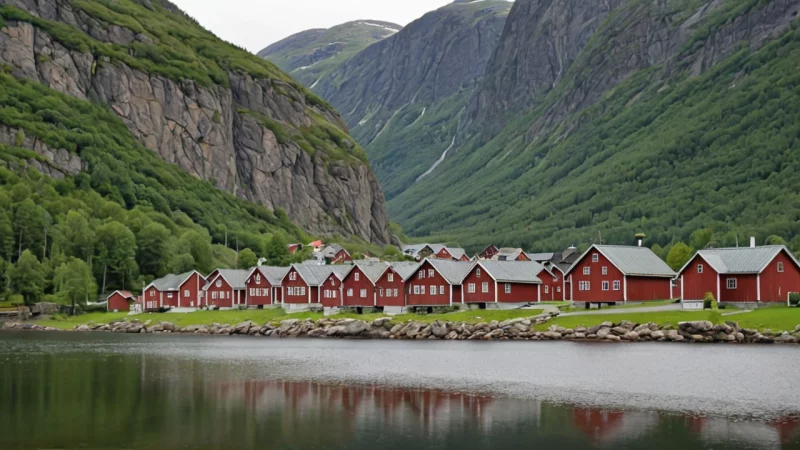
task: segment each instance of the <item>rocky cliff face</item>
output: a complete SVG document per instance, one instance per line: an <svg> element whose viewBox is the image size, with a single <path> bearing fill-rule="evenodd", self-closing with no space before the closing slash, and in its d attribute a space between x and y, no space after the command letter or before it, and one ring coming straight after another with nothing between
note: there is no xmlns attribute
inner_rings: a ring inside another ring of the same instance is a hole
<svg viewBox="0 0 800 450"><path fill-rule="evenodd" d="M245 71L230 68L225 72L230 85L207 85L188 79L178 81L76 45L68 39L69 33L83 33L89 36L91 45L113 44L134 51L157 41L151 33L107 22L103 16L64 0L1 0L0 5L13 7L0 34L0 62L11 67L12 73L78 98L107 104L127 125L131 132L147 147L192 174L249 200L286 211L291 219L310 232L353 234L374 243L387 243L391 240L382 192L359 146L345 134L346 127L335 111L309 97L297 85L285 80L252 75ZM304 136L335 128L342 130L325 132L310 142ZM32 16L23 18L20 10Z"/></svg>

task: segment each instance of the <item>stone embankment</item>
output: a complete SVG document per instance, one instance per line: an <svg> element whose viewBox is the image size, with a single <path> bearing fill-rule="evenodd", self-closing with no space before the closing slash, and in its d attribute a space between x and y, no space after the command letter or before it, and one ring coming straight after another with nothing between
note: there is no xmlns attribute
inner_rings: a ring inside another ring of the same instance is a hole
<svg viewBox="0 0 800 450"><path fill-rule="evenodd" d="M625 320L615 323L610 321L590 327L565 328L554 324L545 331L538 331L533 327L545 324L558 314L550 313L531 317L471 324L461 322L437 321L430 323L419 321L396 323L389 317L369 321L325 318L316 321L291 319L259 325L249 320L235 325L223 324L178 326L169 322L140 321L136 319L113 322L108 324L88 324L77 326L72 330L64 330L32 324L6 323L3 328L9 330L60 331L134 333L169 333L215 335L243 335L282 338L304 337L315 338L385 339L402 340L528 340L532 341L585 340L618 342L623 341L689 342L706 343L800 343L800 325L790 332L782 331L777 332L741 328L735 321L716 325L708 321L681 322L677 327L652 323L639 324Z"/></svg>

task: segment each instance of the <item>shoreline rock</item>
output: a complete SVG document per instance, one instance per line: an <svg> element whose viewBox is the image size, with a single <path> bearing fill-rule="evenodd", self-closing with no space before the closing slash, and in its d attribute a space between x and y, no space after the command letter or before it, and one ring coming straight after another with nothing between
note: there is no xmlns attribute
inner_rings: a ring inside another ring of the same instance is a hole
<svg viewBox="0 0 800 450"><path fill-rule="evenodd" d="M345 319L324 318L317 320L286 319L279 322L260 325L248 320L237 324L190 325L182 327L170 322L149 320L142 322L137 318L116 321L105 324L87 323L65 330L35 324L12 322L4 323L2 330L97 332L165 334L232 335L284 338L417 340L492 340L641 342L730 343L786 344L800 344L800 325L790 331L779 331L743 329L735 321L716 325L708 321L692 321L679 323L677 327L652 323L639 324L624 320L616 323L608 321L589 327L579 326L572 330L553 324L545 331L537 331L534 327L545 323L558 316L558 312L530 317L479 323L474 324L437 320L431 323L414 320L397 323L390 317L366 321L349 318Z"/></svg>

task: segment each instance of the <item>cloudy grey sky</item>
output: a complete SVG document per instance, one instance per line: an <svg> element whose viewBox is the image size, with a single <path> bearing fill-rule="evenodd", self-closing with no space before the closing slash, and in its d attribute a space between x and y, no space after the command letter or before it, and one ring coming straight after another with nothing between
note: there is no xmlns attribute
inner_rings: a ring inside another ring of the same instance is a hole
<svg viewBox="0 0 800 450"><path fill-rule="evenodd" d="M349 21L363 19L382 20L405 25L427 12L452 2L451 0L274 0L173 0L171 1L221 38L256 52L274 42L297 32L312 28L326 28Z"/></svg>

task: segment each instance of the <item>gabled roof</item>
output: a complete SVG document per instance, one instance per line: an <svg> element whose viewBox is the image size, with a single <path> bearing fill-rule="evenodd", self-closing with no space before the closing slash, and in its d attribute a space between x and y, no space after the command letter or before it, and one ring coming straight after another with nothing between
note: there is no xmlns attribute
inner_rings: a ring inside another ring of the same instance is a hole
<svg viewBox="0 0 800 450"><path fill-rule="evenodd" d="M336 256L339 252L344 251L349 254L343 247L337 244L330 244L321 250L323 256L327 258L332 258Z"/></svg>
<svg viewBox="0 0 800 450"><path fill-rule="evenodd" d="M160 291L178 291L180 287L190 276L197 271L191 271L180 274L170 274L159 279L155 280L148 285L145 290L149 289L151 286Z"/></svg>
<svg viewBox="0 0 800 450"><path fill-rule="evenodd" d="M253 269L248 275L247 279L249 279L252 274L257 271L273 286L280 286L283 279L288 272L289 268L287 267L260 266Z"/></svg>
<svg viewBox="0 0 800 450"><path fill-rule="evenodd" d="M750 247L707 249L698 251L696 255L702 257L718 274L757 274L762 272L768 265L780 252L785 250L795 264L800 268L800 263L786 247L781 245L772 245L770 246ZM694 258L694 257L679 271L682 273L686 267Z"/></svg>
<svg viewBox="0 0 800 450"><path fill-rule="evenodd" d="M466 255L466 251L462 248L450 247L445 247L445 248L452 257L457 260L461 258L462 256Z"/></svg>
<svg viewBox="0 0 800 450"><path fill-rule="evenodd" d="M357 268L374 284L377 282L389 266L387 263L366 261L358 261L351 266L346 276L356 268Z"/></svg>
<svg viewBox="0 0 800 450"><path fill-rule="evenodd" d="M302 279L310 286L320 286L326 281L331 274L335 274L341 281L351 269L352 266L338 265L317 265L295 264L290 267L295 269ZM289 270L287 270L288 275Z"/></svg>
<svg viewBox="0 0 800 450"><path fill-rule="evenodd" d="M392 262L390 265L391 267L404 281L411 277L416 271L417 267L419 267L419 263L402 261L400 262Z"/></svg>
<svg viewBox="0 0 800 450"><path fill-rule="evenodd" d="M552 260L555 254L555 253L551 252L549 253L527 253L527 255L531 261L534 261L542 263L543 262Z"/></svg>
<svg viewBox="0 0 800 450"><path fill-rule="evenodd" d="M114 295L118 293L124 297L126 299L135 299L136 297L131 292L123 290L117 290L113 292L106 298L109 298Z"/></svg>
<svg viewBox="0 0 800 450"><path fill-rule="evenodd" d="M425 248L428 248L432 253L436 254L441 250L447 247L443 244L414 244L412 245L403 245L401 248L402 252L405 254L416 258Z"/></svg>
<svg viewBox="0 0 800 450"><path fill-rule="evenodd" d="M230 285L232 289L246 289L246 281L253 270L227 269L218 269L218 275L208 281L204 287L204 290L208 288L220 277L221 277Z"/></svg>
<svg viewBox="0 0 800 450"><path fill-rule="evenodd" d="M521 254L525 252L520 248L501 248L498 252L491 260L501 260L499 261L508 260L512 260L517 258Z"/></svg>
<svg viewBox="0 0 800 450"><path fill-rule="evenodd" d="M573 263L569 270L570 273L579 262L583 260L593 249L597 249L604 256L618 269L627 276L675 277L676 273L650 249L646 247L630 246L600 245L594 244L579 258Z"/></svg>
<svg viewBox="0 0 800 450"><path fill-rule="evenodd" d="M543 282L537 275L541 272L547 269L537 262L529 261L498 261L490 260L488 261L481 261L477 264L496 281L506 283L527 283L536 284Z"/></svg>
<svg viewBox="0 0 800 450"><path fill-rule="evenodd" d="M449 284L459 284L474 265L474 263L469 262L435 259L427 259L416 266L415 272L427 262L430 263L437 272L444 277Z"/></svg>

